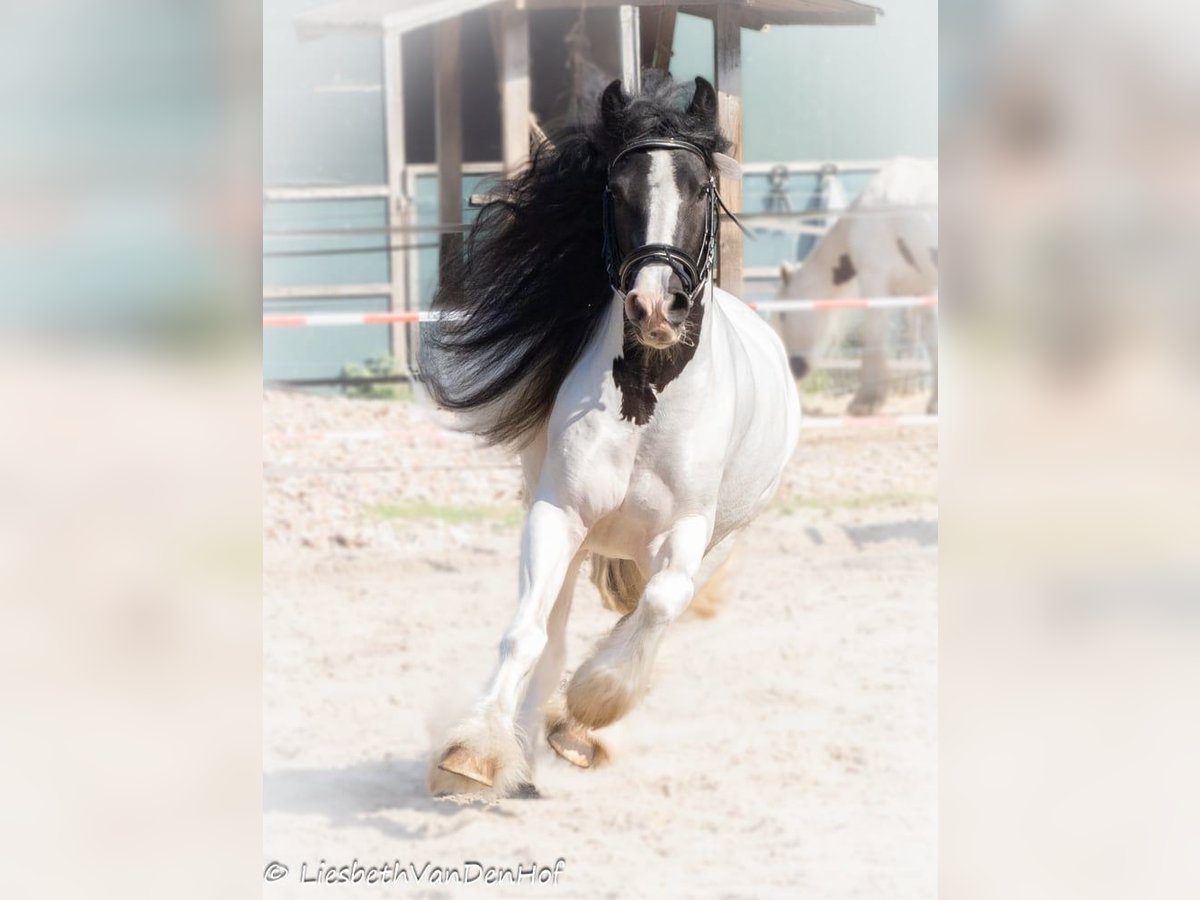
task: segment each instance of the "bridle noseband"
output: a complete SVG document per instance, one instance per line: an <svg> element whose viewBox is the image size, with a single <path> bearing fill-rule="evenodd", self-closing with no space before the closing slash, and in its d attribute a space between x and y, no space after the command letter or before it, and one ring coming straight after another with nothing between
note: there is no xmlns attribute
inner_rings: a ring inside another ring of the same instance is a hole
<svg viewBox="0 0 1200 900"><path fill-rule="evenodd" d="M660 149L690 152L701 158L708 173L708 182L705 188L705 222L703 242L697 257L693 258L685 249L671 244L655 243L645 244L622 256L615 230L612 189L606 184L603 203L604 254L610 285L622 294L628 293L638 269L645 263L652 262L668 265L679 278L689 303L693 302L713 273L719 221L718 204L723 208L709 164L709 157L697 146L684 140L669 138L642 138L627 145L615 155L608 167L608 179L610 183L613 169L621 159L632 153Z"/></svg>

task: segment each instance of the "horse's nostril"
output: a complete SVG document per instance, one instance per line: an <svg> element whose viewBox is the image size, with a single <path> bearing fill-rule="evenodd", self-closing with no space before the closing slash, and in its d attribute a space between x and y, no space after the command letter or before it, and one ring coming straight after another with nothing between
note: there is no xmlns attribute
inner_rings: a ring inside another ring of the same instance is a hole
<svg viewBox="0 0 1200 900"><path fill-rule="evenodd" d="M689 301L685 294L676 292L673 297L670 307L670 311L677 313L686 312L689 307Z"/></svg>
<svg viewBox="0 0 1200 900"><path fill-rule="evenodd" d="M627 298L627 312L631 320L635 323L640 323L648 317L650 311L648 306L642 299L639 294L631 292Z"/></svg>

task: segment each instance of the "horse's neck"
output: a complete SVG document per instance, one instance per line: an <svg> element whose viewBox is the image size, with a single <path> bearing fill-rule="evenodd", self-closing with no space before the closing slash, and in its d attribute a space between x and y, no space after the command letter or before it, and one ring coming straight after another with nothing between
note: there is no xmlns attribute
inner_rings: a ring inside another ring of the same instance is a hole
<svg viewBox="0 0 1200 900"><path fill-rule="evenodd" d="M792 295L798 298L823 298L836 296L838 286L835 282L835 273L843 269L842 257L848 253L847 230L847 223L845 219L840 219L824 235L805 260L798 273L792 289Z"/></svg>

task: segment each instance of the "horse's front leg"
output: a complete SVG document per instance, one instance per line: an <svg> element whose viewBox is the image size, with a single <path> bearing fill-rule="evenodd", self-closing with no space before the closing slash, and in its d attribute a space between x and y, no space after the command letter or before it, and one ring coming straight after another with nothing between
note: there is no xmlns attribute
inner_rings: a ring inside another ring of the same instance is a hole
<svg viewBox="0 0 1200 900"><path fill-rule="evenodd" d="M557 692L566 661L566 632L577 575L584 555L581 551L572 560L548 621L546 645L530 677L523 701L516 718L518 735L524 743L527 764L532 774L535 750L543 725L544 705Z"/></svg>
<svg viewBox="0 0 1200 900"><path fill-rule="evenodd" d="M936 415L938 411L938 313L932 309L925 309L922 316L922 333L931 364L932 386L932 391L926 410L928 414Z"/></svg>
<svg viewBox="0 0 1200 900"><path fill-rule="evenodd" d="M583 541L583 529L576 514L543 499L534 502L525 520L522 541L518 608L500 643L498 666L471 712L446 735L439 749L435 752L429 778L429 789L435 794L477 793L497 797L509 796L529 779L529 767L514 721L530 677L547 644L547 624L563 584Z"/></svg>
<svg viewBox="0 0 1200 900"><path fill-rule="evenodd" d="M883 309L868 309L865 313L863 324L863 347L858 389L848 405L847 414L854 416L870 416L878 412L885 402L890 385L889 365L887 355L887 316ZM864 297L882 296L882 290L867 292L864 287Z"/></svg>
<svg viewBox="0 0 1200 900"><path fill-rule="evenodd" d="M567 690L567 706L574 719L588 728L602 728L622 717L641 699L649 685L654 660L668 626L686 610L695 592L695 578L702 562L709 537L708 521L702 516L689 516L679 520L656 546L651 546L651 576L635 610L620 621L600 643L591 657L576 672Z"/></svg>

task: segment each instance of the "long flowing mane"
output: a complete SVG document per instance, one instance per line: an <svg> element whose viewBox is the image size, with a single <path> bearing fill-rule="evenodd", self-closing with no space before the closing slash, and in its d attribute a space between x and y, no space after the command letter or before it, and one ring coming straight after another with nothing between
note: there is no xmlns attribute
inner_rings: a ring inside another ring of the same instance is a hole
<svg viewBox="0 0 1200 900"><path fill-rule="evenodd" d="M618 108L608 109L594 122L565 129L538 147L524 172L492 188L496 198L483 207L467 238L463 254L444 263L432 309L448 315L423 327L421 372L432 397L444 408L466 413L465 427L492 443L524 443L549 416L560 386L583 352L605 314L612 296L603 258L602 202L609 160L627 143L641 137L676 137L690 141L710 155L727 149L728 143L710 121L685 109L689 85L675 84L670 77L647 72L642 91Z"/></svg>

